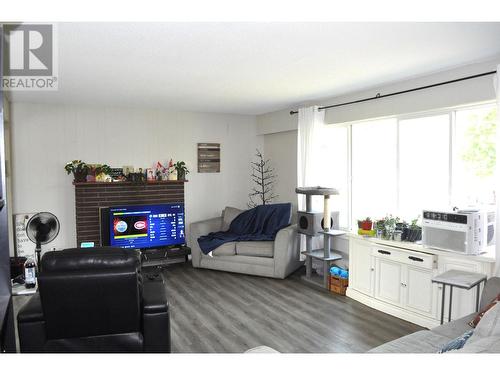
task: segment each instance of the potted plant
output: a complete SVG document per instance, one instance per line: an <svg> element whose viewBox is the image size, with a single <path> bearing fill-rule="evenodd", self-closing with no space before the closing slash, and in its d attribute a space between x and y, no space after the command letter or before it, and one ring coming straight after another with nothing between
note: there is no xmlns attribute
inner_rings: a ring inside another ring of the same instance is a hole
<svg viewBox="0 0 500 375"><path fill-rule="evenodd" d="M89 171L89 167L86 163L81 161L82 160L73 160L65 165L64 169L66 170L67 174L73 173L74 181L75 182L85 182L86 180L87 175Z"/></svg>
<svg viewBox="0 0 500 375"><path fill-rule="evenodd" d="M96 182L97 181L105 181L106 175L110 175L108 174L112 171L111 170L110 166L103 164L104 165L97 166L95 169Z"/></svg>
<svg viewBox="0 0 500 375"><path fill-rule="evenodd" d="M417 224L420 218L420 214L416 219L412 220L410 225L408 229L408 233L406 237L406 240L410 242L414 242L419 241L422 239L422 227Z"/></svg>
<svg viewBox="0 0 500 375"><path fill-rule="evenodd" d="M385 220L383 219L379 219L381 220L377 220L375 224L376 233L376 237L380 239L382 238L384 233L385 227Z"/></svg>
<svg viewBox="0 0 500 375"><path fill-rule="evenodd" d="M396 229L396 223L399 222L399 217L394 217L391 215L384 217L384 230L383 235L384 239L391 240L394 238L394 233Z"/></svg>
<svg viewBox="0 0 500 375"><path fill-rule="evenodd" d="M178 162L174 164L174 167L177 172L177 178L180 180L185 180L186 178L186 176L189 172L184 161L178 161Z"/></svg>
<svg viewBox="0 0 500 375"><path fill-rule="evenodd" d="M360 229L369 231L372 230L373 223L369 216L363 220L359 221L358 222L358 226Z"/></svg>
<svg viewBox="0 0 500 375"><path fill-rule="evenodd" d="M111 169L108 165L104 164L103 165L99 164L93 164L88 166L88 170L87 179L88 182L93 182L103 180L102 176L100 175L110 173Z"/></svg>
<svg viewBox="0 0 500 375"><path fill-rule="evenodd" d="M403 222L400 222L396 223L395 233L394 234L394 239L398 241L405 241L408 234L408 222L407 224L404 220Z"/></svg>

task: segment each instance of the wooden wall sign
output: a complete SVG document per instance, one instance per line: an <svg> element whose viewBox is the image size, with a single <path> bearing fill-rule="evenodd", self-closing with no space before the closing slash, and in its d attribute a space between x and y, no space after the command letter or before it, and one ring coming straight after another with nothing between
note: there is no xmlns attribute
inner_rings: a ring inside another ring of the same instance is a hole
<svg viewBox="0 0 500 375"><path fill-rule="evenodd" d="M220 173L220 143L198 143L198 173Z"/></svg>

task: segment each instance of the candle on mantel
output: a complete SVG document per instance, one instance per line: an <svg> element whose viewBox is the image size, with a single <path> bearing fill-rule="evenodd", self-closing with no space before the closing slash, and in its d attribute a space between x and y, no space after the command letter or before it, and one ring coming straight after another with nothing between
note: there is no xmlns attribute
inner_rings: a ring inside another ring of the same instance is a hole
<svg viewBox="0 0 500 375"><path fill-rule="evenodd" d="M325 232L330 230L331 215L330 206L330 197L329 195L325 195L324 198L324 215L323 224Z"/></svg>

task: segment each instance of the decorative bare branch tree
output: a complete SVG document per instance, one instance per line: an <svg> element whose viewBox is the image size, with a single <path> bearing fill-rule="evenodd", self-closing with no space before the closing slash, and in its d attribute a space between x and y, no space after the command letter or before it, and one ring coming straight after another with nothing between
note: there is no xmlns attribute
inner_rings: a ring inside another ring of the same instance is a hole
<svg viewBox="0 0 500 375"><path fill-rule="evenodd" d="M251 162L252 170L251 177L256 186L252 188L251 192L249 195L250 202L248 203L248 207L252 208L262 204L263 205L271 203L278 195L274 194L273 190L277 175L274 174L274 170L270 165L270 159L264 160L262 153L257 149L256 155L258 160L255 162Z"/></svg>

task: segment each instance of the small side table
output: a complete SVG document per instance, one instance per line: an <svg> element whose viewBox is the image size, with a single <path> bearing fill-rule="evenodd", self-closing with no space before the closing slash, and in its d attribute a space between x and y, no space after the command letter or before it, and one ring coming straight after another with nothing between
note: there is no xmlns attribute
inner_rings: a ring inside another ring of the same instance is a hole
<svg viewBox="0 0 500 375"><path fill-rule="evenodd" d="M480 311L479 310L480 286L482 282L486 283L487 276L483 274L465 271L455 270L450 270L436 276L432 279L433 283L443 284L441 308L441 318L440 323L442 326L444 319L445 289L447 284L450 288L450 292L448 318L449 323L451 319L453 287L468 290L476 286L477 287L476 302L476 311Z"/></svg>

